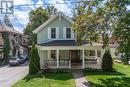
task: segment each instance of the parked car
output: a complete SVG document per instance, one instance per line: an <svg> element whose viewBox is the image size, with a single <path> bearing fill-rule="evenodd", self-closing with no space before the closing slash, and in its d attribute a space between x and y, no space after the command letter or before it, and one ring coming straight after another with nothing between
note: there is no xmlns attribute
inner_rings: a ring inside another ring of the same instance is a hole
<svg viewBox="0 0 130 87"><path fill-rule="evenodd" d="M20 57L19 58L15 57L11 57L9 60L9 64L10 66L14 65L18 65L24 63L24 58Z"/></svg>

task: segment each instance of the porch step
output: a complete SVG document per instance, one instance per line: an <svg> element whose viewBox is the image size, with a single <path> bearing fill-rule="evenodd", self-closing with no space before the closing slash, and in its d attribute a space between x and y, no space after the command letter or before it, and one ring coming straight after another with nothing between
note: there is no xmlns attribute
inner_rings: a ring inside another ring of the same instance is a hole
<svg viewBox="0 0 130 87"><path fill-rule="evenodd" d="M83 74L82 70L78 69L73 69L72 72L74 79L75 79L76 87L90 87L89 83L88 82L85 78Z"/></svg>

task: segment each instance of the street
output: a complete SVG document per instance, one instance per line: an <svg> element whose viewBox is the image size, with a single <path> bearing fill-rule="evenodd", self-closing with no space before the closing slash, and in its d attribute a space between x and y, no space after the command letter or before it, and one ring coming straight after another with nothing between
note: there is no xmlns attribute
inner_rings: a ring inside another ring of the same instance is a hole
<svg viewBox="0 0 130 87"><path fill-rule="evenodd" d="M7 66L0 68L0 87L9 87L19 80L25 77L28 73L28 62L25 62L25 63L18 66Z"/></svg>

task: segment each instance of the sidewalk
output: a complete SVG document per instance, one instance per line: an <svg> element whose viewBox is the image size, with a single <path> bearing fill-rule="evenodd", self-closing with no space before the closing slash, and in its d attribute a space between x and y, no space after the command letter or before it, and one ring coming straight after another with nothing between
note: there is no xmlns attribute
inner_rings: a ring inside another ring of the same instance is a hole
<svg viewBox="0 0 130 87"><path fill-rule="evenodd" d="M80 70L74 69L76 70L72 70L72 73L75 80L76 86L77 87L90 87L89 83L88 82L85 78L83 74L82 70Z"/></svg>

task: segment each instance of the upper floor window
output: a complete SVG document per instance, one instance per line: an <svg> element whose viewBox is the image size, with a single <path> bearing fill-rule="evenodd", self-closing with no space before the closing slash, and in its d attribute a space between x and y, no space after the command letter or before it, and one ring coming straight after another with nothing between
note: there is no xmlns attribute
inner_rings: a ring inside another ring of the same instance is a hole
<svg viewBox="0 0 130 87"><path fill-rule="evenodd" d="M56 38L56 28L51 28L51 38Z"/></svg>
<svg viewBox="0 0 130 87"><path fill-rule="evenodd" d="M66 38L71 38L71 28L66 28Z"/></svg>

